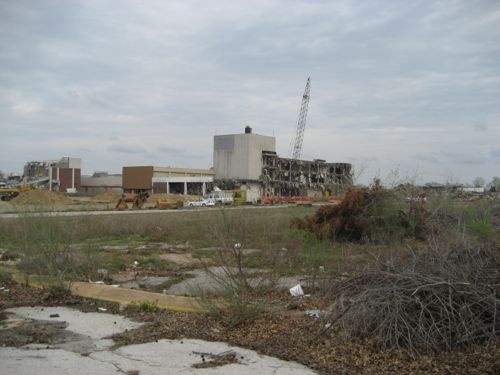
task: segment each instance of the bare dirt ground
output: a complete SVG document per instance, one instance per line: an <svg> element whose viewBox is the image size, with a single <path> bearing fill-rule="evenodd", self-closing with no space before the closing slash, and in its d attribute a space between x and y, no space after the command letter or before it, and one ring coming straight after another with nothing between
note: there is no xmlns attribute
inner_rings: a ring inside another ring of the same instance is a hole
<svg viewBox="0 0 500 375"><path fill-rule="evenodd" d="M94 312L104 308L109 313L120 314L146 323L142 326L113 336L117 346L153 342L157 340L190 338L211 341L222 341L234 345L251 349L260 353L286 360L297 361L323 374L431 374L498 374L500 370L500 349L498 344L487 347L474 347L467 350L435 355L429 354L415 358L403 352L374 349L370 342L359 342L347 341L334 332L322 333L324 326L321 320L304 316L301 312L305 309L322 309L321 302L313 298L305 298L297 299L284 293L276 293L274 303L282 308L282 313L265 315L255 321L231 328L208 318L205 314L178 313L163 311L145 312L136 307L129 307L122 309L116 304L82 298L69 295L55 296L46 291L12 283L4 284L0 294L0 310L17 306L70 306L86 312ZM14 327L2 331L1 326L6 317L3 313L0 317L0 346L18 346L30 343L48 344L52 342L61 328L58 324L36 324Z"/></svg>

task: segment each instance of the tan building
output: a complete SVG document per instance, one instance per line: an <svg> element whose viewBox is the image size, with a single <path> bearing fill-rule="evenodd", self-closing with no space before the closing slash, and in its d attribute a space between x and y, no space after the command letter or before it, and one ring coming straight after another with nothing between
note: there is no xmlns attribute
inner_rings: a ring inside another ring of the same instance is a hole
<svg viewBox="0 0 500 375"><path fill-rule="evenodd" d="M193 194L200 195L206 195L207 189L212 186L215 174L212 170L163 167L147 166L127 166L123 168L123 188L124 192L132 192L136 193L146 191L153 193Z"/></svg>

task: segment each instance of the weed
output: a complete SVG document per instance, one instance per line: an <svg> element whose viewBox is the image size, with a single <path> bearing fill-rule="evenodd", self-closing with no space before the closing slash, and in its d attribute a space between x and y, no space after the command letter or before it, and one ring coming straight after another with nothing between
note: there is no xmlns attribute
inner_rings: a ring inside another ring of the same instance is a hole
<svg viewBox="0 0 500 375"><path fill-rule="evenodd" d="M0 284L8 284L12 283L13 279L11 274L8 271L0 270Z"/></svg>
<svg viewBox="0 0 500 375"><path fill-rule="evenodd" d="M142 311L147 312L155 312L159 311L159 308L156 303L152 302L144 301L137 303L138 308Z"/></svg>

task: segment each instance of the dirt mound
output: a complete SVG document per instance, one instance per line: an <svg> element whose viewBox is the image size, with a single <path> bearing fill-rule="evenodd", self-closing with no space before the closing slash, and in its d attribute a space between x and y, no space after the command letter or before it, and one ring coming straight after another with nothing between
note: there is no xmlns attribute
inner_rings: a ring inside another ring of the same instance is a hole
<svg viewBox="0 0 500 375"><path fill-rule="evenodd" d="M159 200L169 203L175 203L178 201L184 201L182 202L197 200L201 198L201 196L193 195L171 194L151 194L147 201L149 203L156 203L158 199Z"/></svg>
<svg viewBox="0 0 500 375"><path fill-rule="evenodd" d="M104 192L94 196L91 200L94 201L102 201L117 202L120 198L122 194L123 193L117 192Z"/></svg>
<svg viewBox="0 0 500 375"><path fill-rule="evenodd" d="M11 200L11 203L17 205L62 205L71 204L72 200L64 195L63 193L54 192L46 190L30 190L32 191L22 192L16 197Z"/></svg>

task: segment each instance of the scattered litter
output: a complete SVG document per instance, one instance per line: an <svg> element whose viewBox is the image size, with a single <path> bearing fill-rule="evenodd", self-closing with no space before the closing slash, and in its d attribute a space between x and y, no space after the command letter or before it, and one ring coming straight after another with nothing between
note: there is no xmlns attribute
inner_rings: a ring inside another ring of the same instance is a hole
<svg viewBox="0 0 500 375"><path fill-rule="evenodd" d="M108 275L108 270L104 268L100 268L98 269L97 270L97 274L105 276Z"/></svg>
<svg viewBox="0 0 500 375"><path fill-rule="evenodd" d="M232 350L228 350L218 354L199 352L193 351L192 353L196 355L200 355L203 362L194 364L190 367L197 368L210 368L222 366L227 364L238 363L238 356L236 352ZM205 357L207 357L211 360L206 361Z"/></svg>
<svg viewBox="0 0 500 375"><path fill-rule="evenodd" d="M6 288L4 287L0 287L0 290L4 290Z"/></svg>
<svg viewBox="0 0 500 375"><path fill-rule="evenodd" d="M60 317L60 315L56 313L57 314L50 314L49 317L52 318L56 318Z"/></svg>
<svg viewBox="0 0 500 375"><path fill-rule="evenodd" d="M99 311L103 311L103 312L107 311L107 309L102 307L99 307L98 309Z"/></svg>
<svg viewBox="0 0 500 375"><path fill-rule="evenodd" d="M325 329L329 329L332 325L332 323L326 323L324 327Z"/></svg>
<svg viewBox="0 0 500 375"><path fill-rule="evenodd" d="M112 287L117 288L121 286L118 284L112 284L108 286Z"/></svg>
<svg viewBox="0 0 500 375"><path fill-rule="evenodd" d="M8 292L11 290L9 289L3 289L4 292Z"/></svg>
<svg viewBox="0 0 500 375"><path fill-rule="evenodd" d="M320 310L306 310L304 313L304 315L310 317L319 318L320 316Z"/></svg>
<svg viewBox="0 0 500 375"><path fill-rule="evenodd" d="M304 294L303 290L300 284L297 284L297 285L291 288L290 289L290 294L293 296L303 296Z"/></svg>
<svg viewBox="0 0 500 375"><path fill-rule="evenodd" d="M139 264L139 262L138 261L134 261L133 264L134 266L138 266Z"/></svg>
<svg viewBox="0 0 500 375"><path fill-rule="evenodd" d="M89 280L89 283L94 284L100 285L104 285L105 284L104 281L94 281L96 282Z"/></svg>

